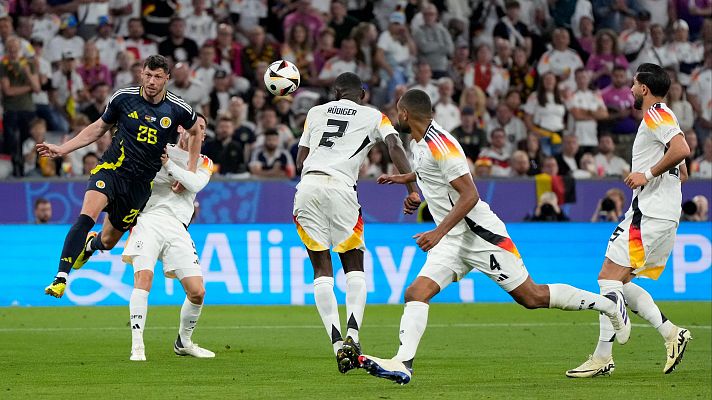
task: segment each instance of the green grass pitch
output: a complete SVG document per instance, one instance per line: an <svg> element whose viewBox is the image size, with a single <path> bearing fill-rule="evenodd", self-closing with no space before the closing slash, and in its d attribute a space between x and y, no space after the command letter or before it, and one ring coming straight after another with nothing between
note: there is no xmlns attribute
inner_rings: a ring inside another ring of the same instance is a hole
<svg viewBox="0 0 712 400"><path fill-rule="evenodd" d="M578 366L592 352L598 335L597 316L594 312L529 311L513 304L435 304L430 307L429 325L416 356L414 377L409 385L402 386L367 375L362 369L342 375L338 372L327 336L314 307L206 306L193 340L218 353L213 361L174 356L171 344L177 333L179 307L149 307L145 339L148 362L129 362L130 338L128 307L0 308L0 399L66 398L71 399L194 399L203 398L226 399L321 399L350 398L377 399L517 399L712 399L712 306L710 302L661 303L661 308L675 323L689 328L694 338L677 370L669 375L661 374L666 355L661 336L636 316L630 343L613 347L616 370L612 377L583 380L565 378L564 370ZM398 327L403 306L367 306L361 337L365 353L389 358L396 352Z"/></svg>

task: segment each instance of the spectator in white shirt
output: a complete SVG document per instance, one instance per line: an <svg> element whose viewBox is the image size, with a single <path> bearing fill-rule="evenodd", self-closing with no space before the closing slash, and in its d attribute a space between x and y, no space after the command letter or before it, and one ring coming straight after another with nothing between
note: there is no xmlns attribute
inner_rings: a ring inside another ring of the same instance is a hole
<svg viewBox="0 0 712 400"><path fill-rule="evenodd" d="M569 48L570 40L570 36L567 30L563 28L556 28L552 35L552 49L544 53L541 57L537 66L537 71L541 76L548 72L553 72L559 80L561 88L571 90L575 87L573 72L577 69L584 66L580 56L573 50Z"/></svg>
<svg viewBox="0 0 712 400"><path fill-rule="evenodd" d="M75 16L71 14L65 14L62 18L60 29L60 34L51 39L46 45L46 50L45 55L51 63L59 63L64 53L68 52L72 53L76 58L82 58L83 54L85 40L76 35L78 22Z"/></svg>
<svg viewBox="0 0 712 400"><path fill-rule="evenodd" d="M665 33L662 26L653 23L650 28L650 44L643 49L635 61L631 63L630 68L632 71L636 70L639 65L643 63L653 63L661 66L664 68L670 68L677 69L678 65L677 55L665 44Z"/></svg>
<svg viewBox="0 0 712 400"><path fill-rule="evenodd" d="M490 142L490 146L482 149L477 160L488 160L492 162L491 176L500 177L506 177L510 175L511 169L509 163L511 153L506 152L505 146L506 142L506 135L503 129L500 128L493 130Z"/></svg>
<svg viewBox="0 0 712 400"><path fill-rule="evenodd" d="M594 157L598 176L603 177L612 176L623 177L627 176L630 171L630 166L625 160L615 155L615 143L611 134L607 133L602 133L599 138L599 153Z"/></svg>
<svg viewBox="0 0 712 400"><path fill-rule="evenodd" d="M57 15L49 12L47 4L47 0L32 0L30 4L31 13L31 18L33 22L32 32L31 36L41 38L44 43L48 43L52 38L56 36L59 30L61 21Z"/></svg>
<svg viewBox="0 0 712 400"><path fill-rule="evenodd" d="M694 112L691 104L683 97L684 93L682 85L678 82L672 83L668 92L666 104L670 107L678 121L681 130L685 132L691 129L694 123Z"/></svg>
<svg viewBox="0 0 712 400"><path fill-rule="evenodd" d="M207 105L210 100L209 93L206 86L200 81L196 80L191 76L192 72L190 66L186 63L177 63L171 74L173 79L168 83L167 88L175 94L179 96L189 104L193 109L198 110L207 115L208 113L204 111L203 107Z"/></svg>
<svg viewBox="0 0 712 400"><path fill-rule="evenodd" d="M439 98L439 94L437 86L432 82L432 71L430 66L427 62L421 61L417 66L417 71L415 77L415 82L408 89L418 89L426 92L429 96L432 104L438 103Z"/></svg>
<svg viewBox="0 0 712 400"><path fill-rule="evenodd" d="M571 95L566 103L567 108L569 112L569 129L572 130L578 139L578 144L582 147L584 151L592 151L598 144L597 136L598 132L598 121L603 120L608 118L608 112L605 104L599 92L590 90L590 77L589 72L582 68L575 70L576 89Z"/></svg>
<svg viewBox="0 0 712 400"><path fill-rule="evenodd" d="M443 77L438 80L438 86L439 100L434 107L434 120L440 124L443 128L449 132L456 128L460 125L460 111L458 107L454 102L452 98L454 91L454 82L448 77Z"/></svg>
<svg viewBox="0 0 712 400"><path fill-rule="evenodd" d="M513 112L505 102L500 102L497 106L495 118L490 120L486 127L488 130L488 141L491 137L492 131L498 128L504 129L506 136L506 142L505 147L507 152L510 153L514 150L520 141L526 139L527 131L525 124L519 117L515 116Z"/></svg>
<svg viewBox="0 0 712 400"><path fill-rule="evenodd" d="M103 16L99 19L98 28L98 34L90 40L96 44L96 46L99 51L101 63L107 66L110 71L116 71L118 64L118 55L125 50L125 46L124 39L114 34L114 25L107 16Z"/></svg>
<svg viewBox="0 0 712 400"><path fill-rule="evenodd" d="M215 18L205 11L205 4L206 0L192 0L193 12L188 16L184 17L186 22L186 37L193 39L199 48L207 41L217 37L217 24Z"/></svg>
<svg viewBox="0 0 712 400"><path fill-rule="evenodd" d="M701 156L694 160L693 164L694 166L691 176L694 178L712 179L712 136L705 139L703 146L703 153Z"/></svg>

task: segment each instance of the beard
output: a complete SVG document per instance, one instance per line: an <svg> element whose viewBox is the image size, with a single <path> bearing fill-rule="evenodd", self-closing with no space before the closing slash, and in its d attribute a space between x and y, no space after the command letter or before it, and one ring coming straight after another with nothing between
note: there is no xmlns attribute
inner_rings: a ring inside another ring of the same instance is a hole
<svg viewBox="0 0 712 400"><path fill-rule="evenodd" d="M642 110L643 101L643 97L634 95L634 108L637 110Z"/></svg>
<svg viewBox="0 0 712 400"><path fill-rule="evenodd" d="M394 127L398 132L406 134L410 134L411 133L411 129L409 125L405 122L398 120L398 122L396 126Z"/></svg>

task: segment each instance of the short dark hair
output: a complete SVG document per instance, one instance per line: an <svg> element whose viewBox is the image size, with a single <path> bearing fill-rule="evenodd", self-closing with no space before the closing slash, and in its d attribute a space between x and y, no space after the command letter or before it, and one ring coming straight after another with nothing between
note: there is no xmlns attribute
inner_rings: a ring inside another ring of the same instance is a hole
<svg viewBox="0 0 712 400"><path fill-rule="evenodd" d="M37 199L36 199L34 203L34 209L37 209L37 207L43 204L51 203L45 198L41 197Z"/></svg>
<svg viewBox="0 0 712 400"><path fill-rule="evenodd" d="M152 70L163 69L166 74L170 74L170 70L169 66L168 61L165 56L159 55L152 55L148 57L144 62L143 67Z"/></svg>
<svg viewBox="0 0 712 400"><path fill-rule="evenodd" d="M93 157L97 158L98 161L99 157L95 152L87 152L82 158L82 162L83 162L89 157Z"/></svg>
<svg viewBox="0 0 712 400"><path fill-rule="evenodd" d="M640 83L648 87L653 96L660 97L666 96L671 84L670 78L663 68L655 64L649 63L644 63L637 67L635 79Z"/></svg>
<svg viewBox="0 0 712 400"><path fill-rule="evenodd" d="M342 93L352 91L356 92L360 92L363 87L363 83L361 79L357 74L350 72L346 72L341 74L335 79L334 84L334 90Z"/></svg>
<svg viewBox="0 0 712 400"><path fill-rule="evenodd" d="M264 136L279 136L279 134L277 130L275 129L268 129L263 132Z"/></svg>
<svg viewBox="0 0 712 400"><path fill-rule="evenodd" d="M195 112L197 118L202 118L205 122L207 126L208 123L208 118L203 114L199 112Z"/></svg>
<svg viewBox="0 0 712 400"><path fill-rule="evenodd" d="M613 67L612 72L620 71L623 71L627 73L627 68L617 64Z"/></svg>
<svg viewBox="0 0 712 400"><path fill-rule="evenodd" d="M429 95L425 92L418 89L410 89L401 97L399 101L402 107L406 109L410 113L424 117L430 118L432 115L432 104Z"/></svg>

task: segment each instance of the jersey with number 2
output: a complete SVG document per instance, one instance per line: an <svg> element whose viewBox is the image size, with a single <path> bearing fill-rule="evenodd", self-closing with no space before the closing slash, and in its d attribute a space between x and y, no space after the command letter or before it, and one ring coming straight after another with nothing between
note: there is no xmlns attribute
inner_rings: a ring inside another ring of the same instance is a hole
<svg viewBox="0 0 712 400"><path fill-rule="evenodd" d="M356 185L358 179L359 169L371 148L378 140L383 140L389 135L398 133L393 127L389 118L376 109L360 105L350 100L342 99L313 107L308 113L303 134L299 142L299 146L308 147L310 151L304 163L302 175L312 172L321 172L343 181L350 186Z"/></svg>

